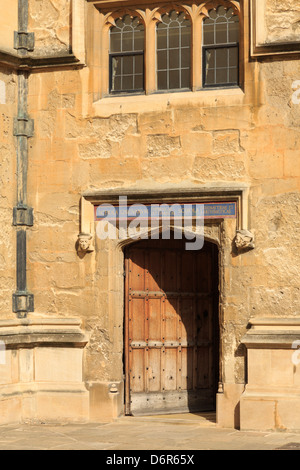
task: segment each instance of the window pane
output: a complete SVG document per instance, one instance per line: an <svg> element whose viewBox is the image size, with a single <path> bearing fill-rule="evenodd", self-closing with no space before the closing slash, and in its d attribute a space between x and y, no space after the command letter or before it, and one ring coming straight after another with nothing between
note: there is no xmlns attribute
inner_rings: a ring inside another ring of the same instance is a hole
<svg viewBox="0 0 300 470"><path fill-rule="evenodd" d="M115 21L117 27L112 27L110 30L110 52L113 53L117 52L121 52L144 51L144 26L137 17L132 18L128 15L126 15L123 20L120 18Z"/></svg>
<svg viewBox="0 0 300 470"><path fill-rule="evenodd" d="M133 77L132 75L130 76L123 76L123 91L127 91L135 89L133 87Z"/></svg>
<svg viewBox="0 0 300 470"><path fill-rule="evenodd" d="M217 9L217 14L220 16L224 16L226 15L226 11L224 7L223 6L219 6Z"/></svg>
<svg viewBox="0 0 300 470"><path fill-rule="evenodd" d="M122 29L122 28L124 25L123 20L120 18L118 18L115 22L117 28Z"/></svg>
<svg viewBox="0 0 300 470"><path fill-rule="evenodd" d="M229 66L238 66L238 49L237 47L233 47L229 49Z"/></svg>
<svg viewBox="0 0 300 470"><path fill-rule="evenodd" d="M141 30L137 29L134 33L134 51L143 51L144 49L144 31L142 28Z"/></svg>
<svg viewBox="0 0 300 470"><path fill-rule="evenodd" d="M180 75L179 70L171 70L169 74L169 88L172 89L179 89L180 87Z"/></svg>
<svg viewBox="0 0 300 470"><path fill-rule="evenodd" d="M130 15L126 15L123 20L125 25L131 25L132 21Z"/></svg>
<svg viewBox="0 0 300 470"><path fill-rule="evenodd" d="M235 42L235 43L239 42L239 23L235 21L233 22L229 22L229 26L228 24L229 30L229 42Z"/></svg>
<svg viewBox="0 0 300 470"><path fill-rule="evenodd" d="M171 20L169 16L169 15L166 14L162 16L162 22L166 24L169 24Z"/></svg>
<svg viewBox="0 0 300 470"><path fill-rule="evenodd" d="M228 45L233 43L238 45L239 41L239 18L234 12L233 8L227 8L222 5L215 10L209 10L209 18L203 21L203 34L204 56L205 78L204 85L222 85L238 83L238 68L239 64L238 47L229 47ZM207 45L215 46L215 48L205 49ZM226 47L216 47L224 45ZM214 30L215 35L212 34Z"/></svg>
<svg viewBox="0 0 300 470"><path fill-rule="evenodd" d="M136 74L143 74L143 70L144 66L143 61L143 57L142 55L138 55L134 57L134 69Z"/></svg>
<svg viewBox="0 0 300 470"><path fill-rule="evenodd" d="M176 24L176 28L170 29L169 32L169 48L174 48L179 47L179 30Z"/></svg>
<svg viewBox="0 0 300 470"><path fill-rule="evenodd" d="M123 32L122 39L122 52L132 52L133 50L133 32L131 31L129 32Z"/></svg>
<svg viewBox="0 0 300 470"><path fill-rule="evenodd" d="M168 89L167 82L167 73L166 71L164 72L158 72L157 75L157 84L158 90L164 90Z"/></svg>
<svg viewBox="0 0 300 470"><path fill-rule="evenodd" d="M214 68L215 66L215 62L216 50L212 49L206 51L206 62L207 68Z"/></svg>
<svg viewBox="0 0 300 470"><path fill-rule="evenodd" d="M233 8L230 8L227 10L226 17L230 19L234 14L234 12Z"/></svg>
<svg viewBox="0 0 300 470"><path fill-rule="evenodd" d="M134 78L134 89L137 90L143 90L144 86L143 81L143 75L135 75Z"/></svg>
<svg viewBox="0 0 300 470"><path fill-rule="evenodd" d="M213 69L211 69L207 72L205 84L208 85L215 85L215 70Z"/></svg>
<svg viewBox="0 0 300 470"><path fill-rule="evenodd" d="M121 50L121 35L118 31L117 33L111 33L110 38L110 48L111 52L120 52Z"/></svg>
<svg viewBox="0 0 300 470"><path fill-rule="evenodd" d="M111 67L110 72L111 74L110 79L111 91L116 92L122 92L133 91L136 89L143 90L144 74L143 56L144 46L144 25L138 17L132 18L129 14L121 18L115 19L116 27L110 28L110 53ZM114 55L122 53L142 52L140 55L128 54L130 55Z"/></svg>
<svg viewBox="0 0 300 470"><path fill-rule="evenodd" d="M181 52L181 67L185 67L189 68L190 66L190 50L188 49L182 49Z"/></svg>
<svg viewBox="0 0 300 470"><path fill-rule="evenodd" d="M185 12L177 12L174 10L162 16L162 23L158 23L157 28L157 77L158 89L162 90L175 89L190 87L190 61L191 27L191 23ZM167 73L162 73L163 69Z"/></svg>
<svg viewBox="0 0 300 470"><path fill-rule="evenodd" d="M206 72L205 70L206 78L206 84L210 85L215 84L215 50L209 50L207 51L206 52Z"/></svg>
<svg viewBox="0 0 300 470"><path fill-rule="evenodd" d="M228 65L228 49L226 48L222 48L220 49L216 49L216 67L227 67Z"/></svg>
<svg viewBox="0 0 300 470"><path fill-rule="evenodd" d="M227 21L225 24L222 17L222 22L218 22L218 20L217 19L216 28L216 44L225 44L228 42L227 35L227 26L228 28Z"/></svg>
<svg viewBox="0 0 300 470"><path fill-rule="evenodd" d="M235 42L236 44L239 40L239 19L237 15L234 15L234 12L232 8L226 8L221 5L216 11L212 9L209 13L209 18L203 21L203 41L204 45L217 44L223 44ZM215 29L215 38L213 33Z"/></svg>
<svg viewBox="0 0 300 470"><path fill-rule="evenodd" d="M169 15L169 16L172 21L176 21L177 23L177 20L178 16L176 11L174 9Z"/></svg>
<svg viewBox="0 0 300 470"><path fill-rule="evenodd" d="M238 70L237 68L233 68L229 70L229 82L234 84L238 84Z"/></svg>
<svg viewBox="0 0 300 470"><path fill-rule="evenodd" d="M168 31L166 28L162 28L157 30L157 49L166 49L167 47L167 39Z"/></svg>
<svg viewBox="0 0 300 470"><path fill-rule="evenodd" d="M114 77L116 75L121 75L122 58L120 57L114 57L112 60L112 76Z"/></svg>
<svg viewBox="0 0 300 470"><path fill-rule="evenodd" d="M204 45L211 45L215 44L214 31L214 24L207 24L209 25L204 24L204 40L203 38Z"/></svg>
<svg viewBox="0 0 300 470"><path fill-rule="evenodd" d="M179 12L178 19L179 23L183 23L181 24L184 25L185 21L189 21L190 20L185 20L185 14L186 13L182 12L180 14Z"/></svg>
<svg viewBox="0 0 300 470"><path fill-rule="evenodd" d="M227 77L228 73L228 69L226 68L222 69L217 69L216 72L216 84L224 84L228 83L228 79Z"/></svg>
<svg viewBox="0 0 300 470"><path fill-rule="evenodd" d="M158 70L164 70L168 69L167 58L167 52L166 50L164 51L158 51L157 56L157 66Z"/></svg>
<svg viewBox="0 0 300 470"><path fill-rule="evenodd" d="M125 75L132 74L133 72L133 57L129 56L123 58L123 74Z"/></svg>
<svg viewBox="0 0 300 470"><path fill-rule="evenodd" d="M171 29L173 29L177 28L177 30L179 26L177 21L171 21L169 25L170 30Z"/></svg>
<svg viewBox="0 0 300 470"><path fill-rule="evenodd" d="M181 88L190 88L190 69L185 69L181 71Z"/></svg>
<svg viewBox="0 0 300 470"><path fill-rule="evenodd" d="M169 50L169 68L172 69L178 69L179 67L179 54L180 50L179 49Z"/></svg>
<svg viewBox="0 0 300 470"><path fill-rule="evenodd" d="M184 26L181 31L181 46L183 47L188 46L186 47L190 46L191 40L191 28L189 24L188 26Z"/></svg>
<svg viewBox="0 0 300 470"><path fill-rule="evenodd" d="M119 75L118 77L114 77L112 83L112 91L121 91L121 78Z"/></svg>

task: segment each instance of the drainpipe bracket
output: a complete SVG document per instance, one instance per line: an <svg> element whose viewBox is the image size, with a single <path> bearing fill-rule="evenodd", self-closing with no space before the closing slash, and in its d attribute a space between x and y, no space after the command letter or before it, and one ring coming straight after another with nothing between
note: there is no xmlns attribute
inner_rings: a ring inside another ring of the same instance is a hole
<svg viewBox="0 0 300 470"><path fill-rule="evenodd" d="M19 291L14 293L12 298L13 304L13 312L17 314L19 318L24 318L26 317L28 312L34 312L34 298L33 294L31 294L25 291Z"/></svg>
<svg viewBox="0 0 300 470"><path fill-rule="evenodd" d="M14 49L19 50L25 50L31 53L34 49L35 43L35 37L34 33L31 33L23 31L15 31L14 34Z"/></svg>
<svg viewBox="0 0 300 470"><path fill-rule="evenodd" d="M14 118L14 128L13 130L14 136L18 137L23 136L29 138L34 136L34 121L35 120L24 117L16 117L18 118Z"/></svg>
<svg viewBox="0 0 300 470"><path fill-rule="evenodd" d="M33 208L26 206L18 206L13 208L13 225L16 226L26 226L30 227L34 225L33 210Z"/></svg>

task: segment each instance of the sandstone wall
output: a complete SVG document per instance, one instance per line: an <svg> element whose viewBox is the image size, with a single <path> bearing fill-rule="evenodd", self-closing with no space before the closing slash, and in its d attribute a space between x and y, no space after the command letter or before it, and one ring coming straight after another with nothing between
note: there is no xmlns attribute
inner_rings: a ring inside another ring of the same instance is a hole
<svg viewBox="0 0 300 470"><path fill-rule="evenodd" d="M296 60L252 65L247 73L256 79L248 82L246 96L210 98L203 103L201 93L194 95L194 101L171 102L161 96L151 101L136 105L136 111L107 114L107 102L99 102L93 107L87 100L89 95L84 89L86 71L58 72L32 76L30 80L30 113L36 123L36 133L31 142L29 177L30 201L35 209L36 224L31 233L29 248L29 287L35 294L37 312L60 316L78 316L84 318L91 335L88 360L88 376L89 380L112 378L116 372L121 378L120 359L123 332L116 318L108 318L110 261L106 250L79 259L75 250L75 243L79 228L79 197L87 189L148 189L170 187L195 187L204 183L227 182L250 182L250 227L257 237L257 247L254 251L238 256L228 253L223 294L224 318L224 348L228 359L227 372L230 380L240 382L244 381L244 357L238 345L251 316L298 316L299 284L299 258L300 234L297 222L300 210L298 155L300 132L299 127L300 107L291 102L293 80L300 75L300 66ZM88 108L88 115L82 112Z"/></svg>
<svg viewBox="0 0 300 470"><path fill-rule="evenodd" d="M14 31L18 31L18 0L11 0L9 3L9 8L6 0L0 0L0 10L2 13L0 19L0 26L1 30L0 41L0 50L7 52L14 52Z"/></svg>
<svg viewBox="0 0 300 470"><path fill-rule="evenodd" d="M266 0L266 11L265 13L267 33L267 42L273 42L298 41L300 30L300 0Z"/></svg>
<svg viewBox="0 0 300 470"><path fill-rule="evenodd" d="M71 0L29 0L29 19L28 30L35 33L35 55L41 56L58 55L63 55L70 52L72 42L70 37L71 31L71 12L72 4Z"/></svg>
<svg viewBox="0 0 300 470"><path fill-rule="evenodd" d="M86 357L85 379L89 381L122 380L123 327L120 315L108 314L114 293L111 283L112 261L106 245L82 258L78 257L75 246L80 227L80 196L85 190L122 189L162 190L169 187L196 188L204 184L240 182L250 184L249 227L256 235L256 250L237 256L230 248L235 234L234 227L228 222L227 254L224 260L222 303L224 321L222 327L225 362L225 380L243 384L245 376L245 352L239 344L251 316L296 316L299 312L300 279L299 260L300 236L299 225L300 195L299 137L300 106L292 101L292 83L300 77L299 61L290 59L245 64L245 89L234 92L203 92L122 99L108 98L93 104L92 70L89 65L81 70L50 71L32 74L29 83L29 115L35 122L35 135L29 142L29 174L28 178L29 204L34 208L35 224L28 232L28 288L35 296L35 313L31 316L81 317L90 336ZM0 313L6 318L11 315L11 297L15 284L15 230L11 226L12 208L15 203L15 148L11 122L16 113L16 85L14 77L1 70L0 83L5 83L6 103L0 104L1 148L1 211L3 223L0 239L0 251L2 290ZM30 0L30 30L36 33L36 54L65 53L70 48L70 1L54 1ZM282 15L283 2L268 2L270 34L286 37L297 31L298 3L285 1L287 28L271 19L272 15Z"/></svg>

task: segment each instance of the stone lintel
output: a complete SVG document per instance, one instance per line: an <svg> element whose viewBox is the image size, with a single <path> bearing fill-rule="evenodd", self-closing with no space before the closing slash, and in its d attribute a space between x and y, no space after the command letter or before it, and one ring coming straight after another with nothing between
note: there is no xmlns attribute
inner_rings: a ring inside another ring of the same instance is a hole
<svg viewBox="0 0 300 470"><path fill-rule="evenodd" d="M167 203L202 202L236 202L237 206L237 229L246 230L249 228L248 209L249 185L245 183L227 182L219 183L215 182L191 188L185 185L174 187L172 185L165 187L163 192L159 186L157 187L139 188L130 188L130 192L121 188L112 190L103 190L99 191L91 190L87 191L82 194L82 213L88 214L88 220L90 220L90 210L87 203L94 205L105 203L114 204L119 204L119 198L126 195L128 204L141 203L145 204L150 203Z"/></svg>

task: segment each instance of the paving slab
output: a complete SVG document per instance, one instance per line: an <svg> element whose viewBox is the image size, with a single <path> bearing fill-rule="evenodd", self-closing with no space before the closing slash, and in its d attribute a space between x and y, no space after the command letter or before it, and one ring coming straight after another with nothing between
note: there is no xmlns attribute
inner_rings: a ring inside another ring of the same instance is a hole
<svg viewBox="0 0 300 470"><path fill-rule="evenodd" d="M300 433L272 432L248 432L221 428L217 426L214 415L204 414L187 414L183 415L168 415L137 417L122 417L111 423L63 424L58 425L36 424L29 424L0 426L0 450L97 450L110 452L133 451L179 451L177 452L204 450L277 450L283 448L289 450L300 450Z"/></svg>

